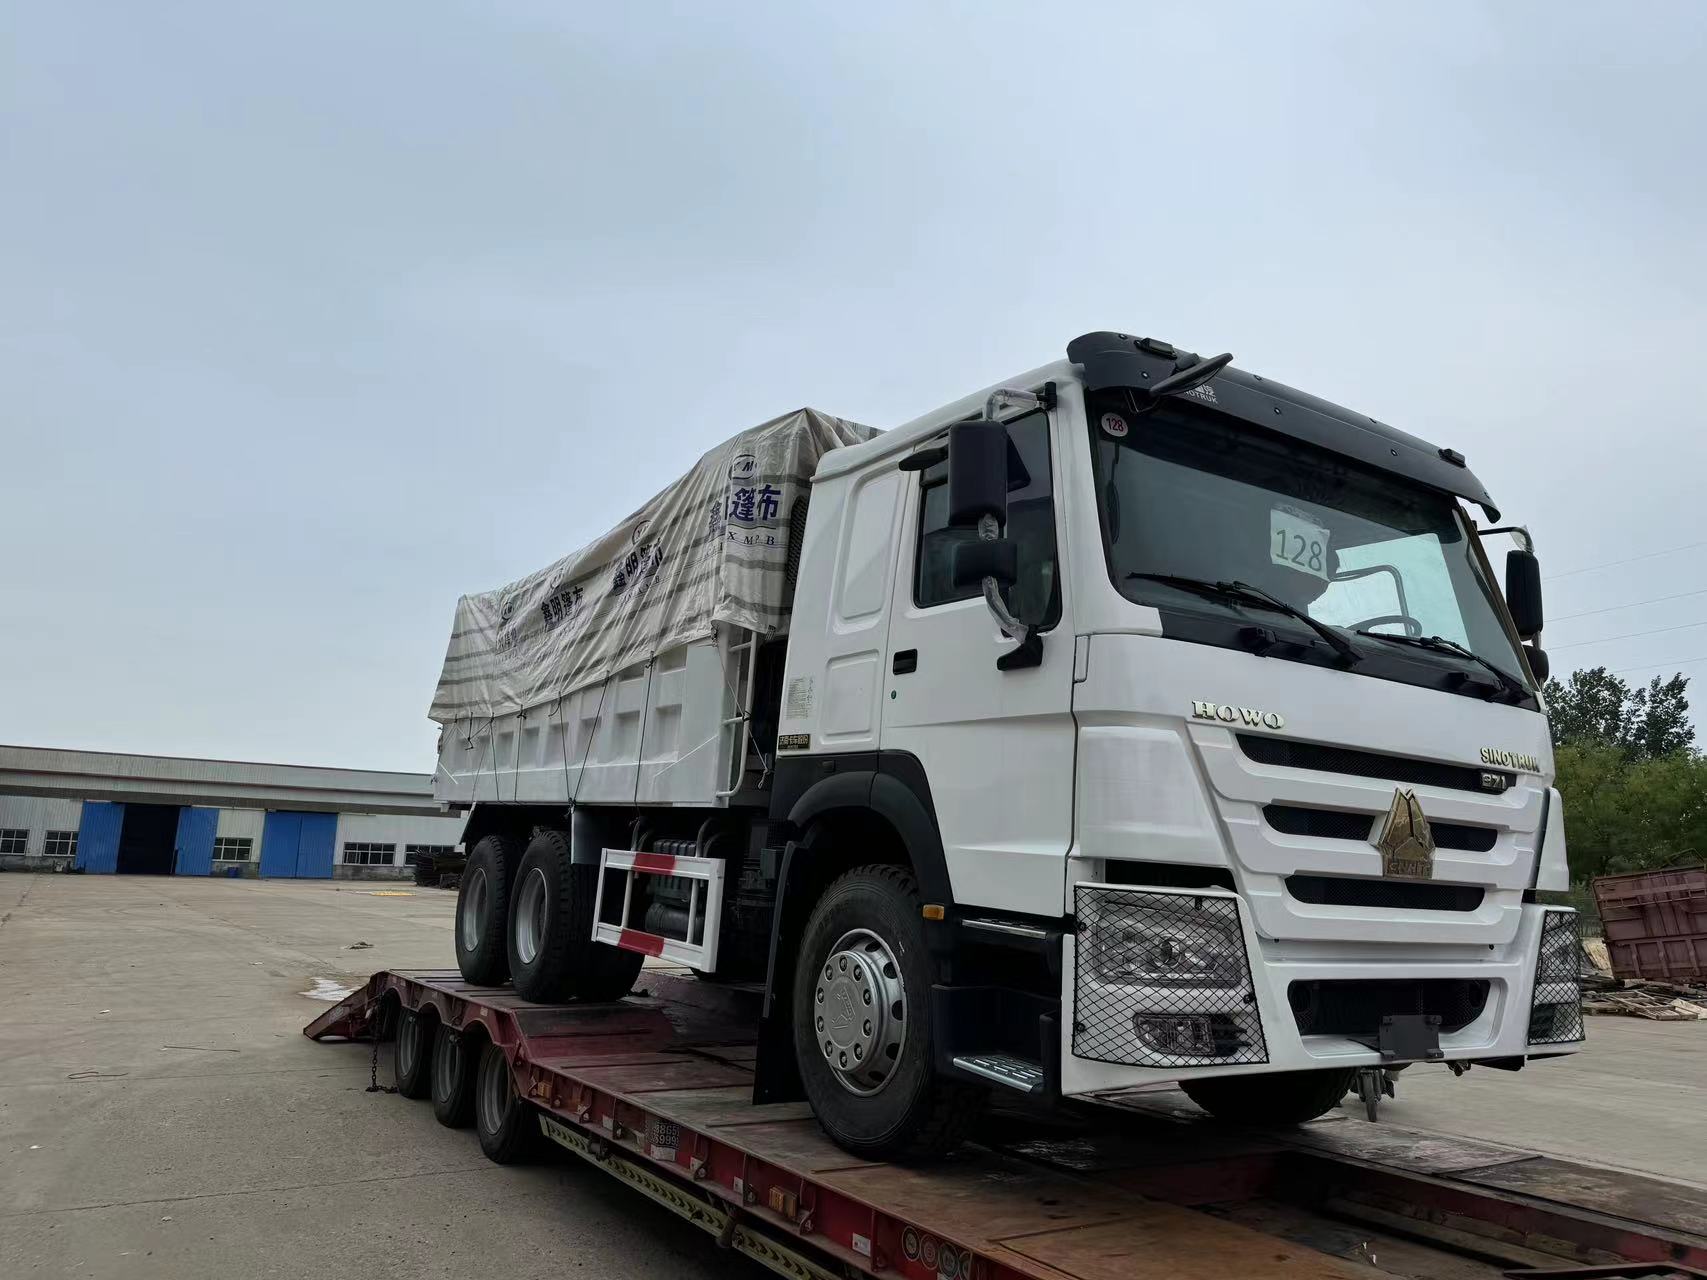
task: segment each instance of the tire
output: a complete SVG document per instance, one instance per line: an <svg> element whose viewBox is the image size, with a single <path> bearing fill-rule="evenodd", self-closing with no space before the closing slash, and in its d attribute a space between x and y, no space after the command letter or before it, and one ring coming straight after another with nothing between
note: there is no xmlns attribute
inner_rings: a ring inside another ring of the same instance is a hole
<svg viewBox="0 0 1707 1280"><path fill-rule="evenodd" d="M520 855L520 845L512 836L492 832L481 839L471 853L458 890L455 921L455 946L459 970L466 981L476 985L499 986L510 977L505 937L509 914L510 888Z"/></svg>
<svg viewBox="0 0 1707 1280"><path fill-rule="evenodd" d="M645 956L593 941L591 937L599 871L597 864L572 864L568 836L560 830L542 829L533 837L517 869L513 885L509 927L507 931L509 968L517 993L533 1002L554 1003L576 998L591 1001L616 1001L631 991Z"/></svg>
<svg viewBox="0 0 1707 1280"><path fill-rule="evenodd" d="M917 1161L937 1157L958 1144L981 1111L987 1095L983 1088L938 1077L930 1015L931 972L915 880L907 871L891 866L866 866L845 874L830 885L812 910L797 953L792 1002L795 1051L804 1087L820 1124L831 1139L848 1152L871 1159ZM870 1019L862 1016L878 1008L885 1016Z"/></svg>
<svg viewBox="0 0 1707 1280"><path fill-rule="evenodd" d="M480 1046L479 1038L472 1040L464 1033L441 1028L434 1044L431 1075L431 1095L435 1117L443 1125L454 1128L466 1127L473 1121L477 1060L476 1052Z"/></svg>
<svg viewBox="0 0 1707 1280"><path fill-rule="evenodd" d="M1234 1123L1262 1126L1288 1126L1300 1124L1323 1115L1338 1104L1356 1077L1353 1069L1319 1069L1191 1080L1182 1082L1181 1087L1192 1101L1219 1119Z"/></svg>
<svg viewBox="0 0 1707 1280"><path fill-rule="evenodd" d="M394 1046L394 1065L397 1090L404 1097L414 1099L427 1098L431 1088L432 1066L437 1018L418 1010L404 1009L399 1018Z"/></svg>
<svg viewBox="0 0 1707 1280"><path fill-rule="evenodd" d="M536 1111L516 1095L511 1071L502 1051L496 1044L486 1043L479 1056L476 1070L474 1118L477 1136L482 1152L491 1160L500 1164L514 1164L526 1162L538 1153L540 1134Z"/></svg>

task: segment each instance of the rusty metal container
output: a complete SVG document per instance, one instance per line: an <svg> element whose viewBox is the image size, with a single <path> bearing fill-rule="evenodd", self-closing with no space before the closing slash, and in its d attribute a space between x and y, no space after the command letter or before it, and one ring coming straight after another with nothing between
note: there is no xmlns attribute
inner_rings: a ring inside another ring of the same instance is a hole
<svg viewBox="0 0 1707 1280"><path fill-rule="evenodd" d="M1707 865L1599 877L1593 883L1614 976L1622 978L1680 982L1707 982Z"/></svg>

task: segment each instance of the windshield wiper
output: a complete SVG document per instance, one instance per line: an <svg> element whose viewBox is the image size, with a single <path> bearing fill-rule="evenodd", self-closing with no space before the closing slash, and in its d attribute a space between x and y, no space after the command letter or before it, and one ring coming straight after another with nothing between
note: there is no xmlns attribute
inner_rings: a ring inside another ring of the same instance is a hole
<svg viewBox="0 0 1707 1280"><path fill-rule="evenodd" d="M1132 572L1126 578L1151 581L1208 595L1218 596L1279 611L1303 623L1322 637L1348 666L1360 661L1363 655L1340 633L1287 602L1257 587L1238 581L1214 581L1178 575Z"/></svg>
<svg viewBox="0 0 1707 1280"><path fill-rule="evenodd" d="M1435 651L1451 653L1479 664L1495 676L1504 690L1518 699L1527 699L1529 691L1515 676L1461 644L1439 636L1414 637L1408 635L1381 633L1360 629L1356 634L1380 640L1394 642Z"/></svg>

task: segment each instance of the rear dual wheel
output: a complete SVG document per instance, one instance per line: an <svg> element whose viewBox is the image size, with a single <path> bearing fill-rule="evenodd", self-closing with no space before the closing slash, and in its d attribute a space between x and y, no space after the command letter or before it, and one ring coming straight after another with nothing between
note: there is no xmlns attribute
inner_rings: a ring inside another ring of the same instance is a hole
<svg viewBox="0 0 1707 1280"><path fill-rule="evenodd" d="M521 854L520 843L505 833L490 833L479 840L470 854L459 884L455 923L455 945L459 970L466 981L481 986L498 986L510 978L506 939L510 911L511 886Z"/></svg>
<svg viewBox="0 0 1707 1280"><path fill-rule="evenodd" d="M431 1070L437 1021L433 1016L416 1009L403 1009L399 1016L394 1044L394 1068L397 1091L406 1098L419 1099L428 1096L431 1086Z"/></svg>
<svg viewBox="0 0 1707 1280"><path fill-rule="evenodd" d="M442 1125L455 1128L466 1127L473 1118L478 1061L479 1039L472 1041L463 1033L441 1027L434 1042L431 1075L431 1096L435 1116Z"/></svg>
<svg viewBox="0 0 1707 1280"><path fill-rule="evenodd" d="M508 931L508 967L517 993L532 1002L555 1003L574 998L591 1001L614 1001L629 993L645 958L640 954L593 941L594 912L600 869L596 863L572 863L570 841L563 831L542 828L531 840L515 871Z"/></svg>

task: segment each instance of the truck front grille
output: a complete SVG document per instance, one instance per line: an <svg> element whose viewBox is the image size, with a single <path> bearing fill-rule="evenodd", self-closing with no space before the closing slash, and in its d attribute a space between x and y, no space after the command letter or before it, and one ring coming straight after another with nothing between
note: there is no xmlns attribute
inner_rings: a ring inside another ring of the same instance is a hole
<svg viewBox="0 0 1707 1280"><path fill-rule="evenodd" d="M1263 764L1475 792L1486 794L1507 789L1516 781L1513 774L1435 761L1422 760L1254 734L1238 734L1237 739L1246 757ZM1484 786L1483 777L1498 779L1498 787Z"/></svg>
<svg viewBox="0 0 1707 1280"><path fill-rule="evenodd" d="M1285 834L1331 839L1365 840L1371 838L1374 824L1381 815L1312 808L1291 805L1269 804L1263 810L1265 820L1270 827ZM1454 823L1432 822L1430 828L1436 847L1486 853L1493 848L1499 834L1496 828Z"/></svg>
<svg viewBox="0 0 1707 1280"><path fill-rule="evenodd" d="M1439 1015L1442 1034L1461 1030L1479 1017L1486 1003L1490 985L1486 980L1452 979L1297 980L1289 985L1288 996L1300 1034L1329 1034L1365 1039L1377 1037L1383 1016L1393 1014Z"/></svg>

